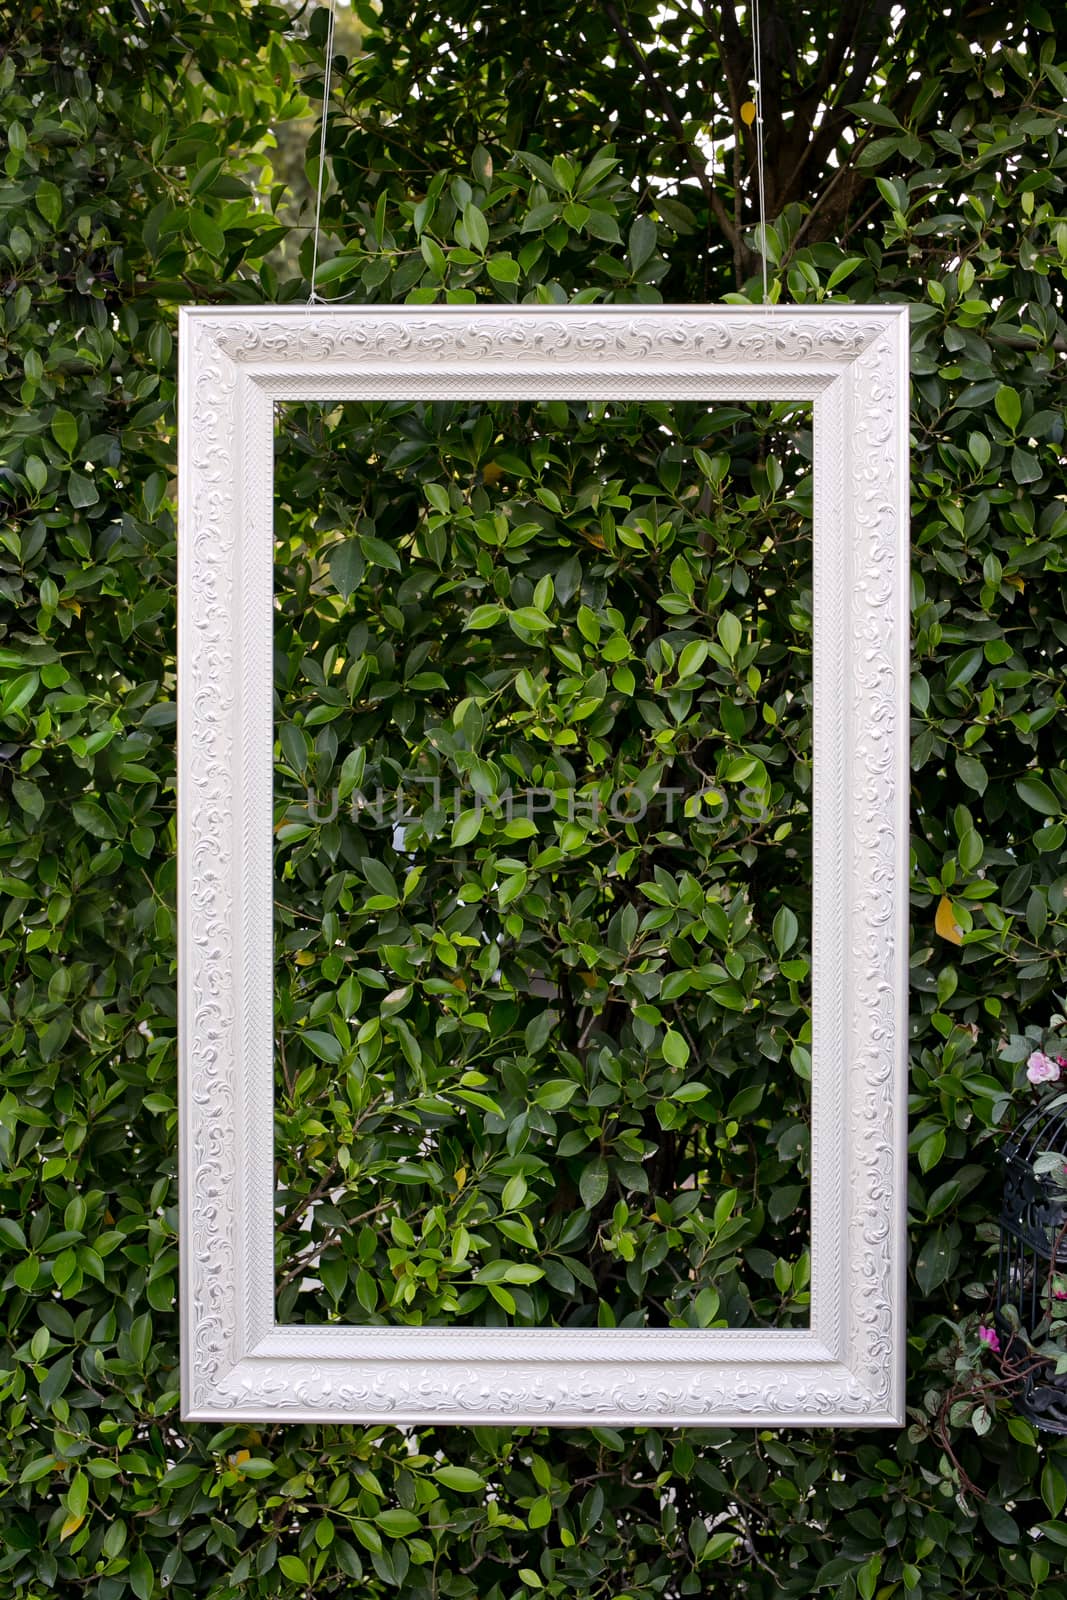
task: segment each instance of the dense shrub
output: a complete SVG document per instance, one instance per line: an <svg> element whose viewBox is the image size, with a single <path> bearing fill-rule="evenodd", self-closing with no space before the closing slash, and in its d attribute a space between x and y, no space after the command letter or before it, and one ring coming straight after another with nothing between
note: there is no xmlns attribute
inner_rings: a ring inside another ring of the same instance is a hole
<svg viewBox="0 0 1067 1600"><path fill-rule="evenodd" d="M912 303L914 631L911 1274L909 1424L901 1433L202 1426L177 1420L173 753L175 304L302 296L271 181L271 142L320 92L325 15L205 4L79 8L54 1L17 15L0 61L3 458L0 908L0 1269L4 1300L1 1595L249 1594L578 1595L1063 1595L1067 1455L1017 1415L977 1325L990 1311L999 1132L1026 1093L1016 1037L1062 1008L1065 872L1063 377L1064 87L1050 18L1039 5L882 18L881 8L765 13L771 275L781 299ZM292 1318L714 1322L804 1320L808 718L807 421L803 408L403 406L283 407L278 434L279 1301ZM736 159L731 141L750 59L734 21L639 5L405 8L357 6L364 53L338 62L320 293L377 301L758 298L748 137ZM505 787L642 793L647 816L605 824L489 806ZM727 798L675 820L650 804L661 777ZM411 803L401 831L347 805L378 787ZM394 1186L389 1237L367 1221L401 1155L413 1181Z"/></svg>

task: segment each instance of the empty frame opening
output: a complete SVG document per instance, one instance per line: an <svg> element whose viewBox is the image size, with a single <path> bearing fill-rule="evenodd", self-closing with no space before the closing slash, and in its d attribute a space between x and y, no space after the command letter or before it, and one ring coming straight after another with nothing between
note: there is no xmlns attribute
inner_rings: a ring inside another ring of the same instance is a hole
<svg viewBox="0 0 1067 1600"><path fill-rule="evenodd" d="M812 715L811 404L404 402L278 405L275 436L275 1038L276 1308L279 1322L552 1327L803 1327L808 1325Z"/></svg>

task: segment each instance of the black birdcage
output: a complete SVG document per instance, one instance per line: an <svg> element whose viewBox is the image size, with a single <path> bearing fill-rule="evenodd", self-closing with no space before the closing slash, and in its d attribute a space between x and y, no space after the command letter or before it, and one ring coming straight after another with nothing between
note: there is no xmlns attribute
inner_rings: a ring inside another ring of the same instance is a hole
<svg viewBox="0 0 1067 1600"><path fill-rule="evenodd" d="M1067 1168L1067 1093L1042 1101L1013 1131L1003 1147L1004 1179L995 1323L1006 1371L1020 1373L1020 1388L1015 1399L1016 1408L1042 1429L1067 1435L1067 1374L1057 1375L1053 1356L1043 1360L1034 1344L1044 1353L1061 1325L1067 1301L1067 1189L1062 1180Z"/></svg>

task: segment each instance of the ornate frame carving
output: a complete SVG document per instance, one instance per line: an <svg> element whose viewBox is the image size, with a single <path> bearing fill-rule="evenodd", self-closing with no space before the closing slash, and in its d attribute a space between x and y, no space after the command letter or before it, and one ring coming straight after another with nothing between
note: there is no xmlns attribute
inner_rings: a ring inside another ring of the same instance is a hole
<svg viewBox="0 0 1067 1600"><path fill-rule="evenodd" d="M179 766L182 1416L188 1420L346 1421L700 1425L899 1425L903 1422L908 828L908 308L834 305L814 307L183 308L180 333L180 479ZM273 1319L272 726L273 405L275 400L442 398L811 399L815 442L812 1316L809 1330L496 1330L278 1326Z"/></svg>

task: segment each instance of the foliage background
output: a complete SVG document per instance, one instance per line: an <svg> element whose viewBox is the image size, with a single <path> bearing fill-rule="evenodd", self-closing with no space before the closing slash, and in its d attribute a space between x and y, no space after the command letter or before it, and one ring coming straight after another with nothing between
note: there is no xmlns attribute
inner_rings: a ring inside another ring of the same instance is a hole
<svg viewBox="0 0 1067 1600"><path fill-rule="evenodd" d="M700 1326L807 1322L811 695L811 407L557 404L286 406L277 453L276 830L278 1184L281 1204L278 1315L312 1320Z"/></svg>
<svg viewBox="0 0 1067 1600"><path fill-rule="evenodd" d="M173 844L174 314L178 302L304 298L310 246L291 232L278 143L318 98L325 15L175 1L166 13L142 0L89 10L53 0L16 8L0 57L3 473L2 840L2 1413L0 1594L120 1596L410 1592L430 1596L774 1594L1063 1595L1067 1456L1015 1414L976 1326L989 1313L999 1128L1020 1101L1024 1037L1056 1011L1065 937L1063 360L1064 78L1051 17L1039 4L888 8L765 7L770 255L782 299L908 300L913 308L914 775L910 1413L903 1433L441 1429L185 1427L176 1408ZM414 7L356 7L363 52L345 59L328 138L334 179L321 291L363 298L756 298L750 141L733 139L750 72L745 18L642 4ZM608 148L596 206L571 191Z"/></svg>

